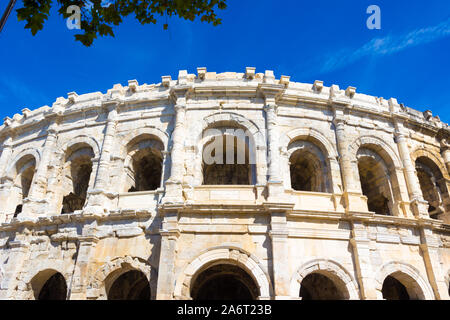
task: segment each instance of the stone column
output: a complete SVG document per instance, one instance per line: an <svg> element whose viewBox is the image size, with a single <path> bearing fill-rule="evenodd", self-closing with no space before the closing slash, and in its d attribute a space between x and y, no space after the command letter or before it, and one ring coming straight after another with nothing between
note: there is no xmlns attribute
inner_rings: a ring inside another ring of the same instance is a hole
<svg viewBox="0 0 450 320"><path fill-rule="evenodd" d="M7 201L12 185L12 181L6 177L7 172L6 172L10 159L12 152L12 141L13 139L11 135L3 142L3 149L2 153L0 157L0 223L5 222L6 220L6 214L5 210L7 210L8 206L8 201Z"/></svg>
<svg viewBox="0 0 450 320"><path fill-rule="evenodd" d="M79 237L77 247L77 254L70 285L68 288L68 300L82 300L87 299L87 288L89 284L88 282L95 270L90 270L90 263L95 250L96 245L99 239L95 236L96 228L88 228L87 231L83 230L84 236Z"/></svg>
<svg viewBox="0 0 450 320"><path fill-rule="evenodd" d="M117 105L115 104L108 108L108 116L105 130L105 134L102 147L97 174L94 186L95 189L99 189L103 190L107 187L109 183L111 154L115 141L116 130L117 122Z"/></svg>
<svg viewBox="0 0 450 320"><path fill-rule="evenodd" d="M177 242L180 235L180 231L178 225L178 215L177 211L179 208L171 205L171 211L164 214L164 220L162 224L162 228L160 230L161 240L160 255L158 271L157 289L156 300L170 300L174 299L174 293L176 277L175 270L175 264L177 253Z"/></svg>
<svg viewBox="0 0 450 320"><path fill-rule="evenodd" d="M402 161L404 169L404 173L406 180L408 191L409 196L411 203L413 213L417 217L429 217L427 210L428 203L424 201L420 187L419 181L416 172L415 167L411 159L406 136L404 132L404 128L402 123L397 122L395 123L396 127L395 136L399 152L400 157Z"/></svg>
<svg viewBox="0 0 450 320"><path fill-rule="evenodd" d="M435 299L440 300L446 300L450 299L446 282L444 275L444 271L441 266L441 256L439 252L439 243L438 236L433 233L431 226L425 224L420 228L421 240L420 249L423 257L426 269L427 275L435 296Z"/></svg>
<svg viewBox="0 0 450 320"><path fill-rule="evenodd" d="M41 204L45 203L45 198L48 184L48 180L47 176L48 170L52 156L54 155L57 138L57 131L58 125L55 121L49 127L47 131L47 136L43 147L41 159L33 180L28 197L29 201L24 204L23 214L26 216L33 216L41 214L45 214L44 206Z"/></svg>
<svg viewBox="0 0 450 320"><path fill-rule="evenodd" d="M266 94L264 110L266 114L266 122L268 150L268 179L267 183L268 189L268 202L278 202L283 195L284 191L284 188L280 171L280 152L277 113L277 107L275 99L275 96Z"/></svg>
<svg viewBox="0 0 450 320"><path fill-rule="evenodd" d="M170 177L166 182L166 193L163 202L166 203L178 203L183 202L182 187L184 172L184 160L185 156L184 143L186 136L185 122L186 112L186 97L178 98L174 107L175 111L175 123L172 135L171 165L171 172Z"/></svg>
<svg viewBox="0 0 450 320"><path fill-rule="evenodd" d="M266 105L264 109L266 113L267 133L268 147L268 170L269 182L280 182L281 178L279 164L279 138L277 126L277 106L274 98L266 98Z"/></svg>
<svg viewBox="0 0 450 320"><path fill-rule="evenodd" d="M441 153L445 163L448 173L449 175L450 173L450 143L448 142L449 138L445 138L441 140Z"/></svg>
<svg viewBox="0 0 450 320"><path fill-rule="evenodd" d="M348 134L346 131L346 120L342 112L335 109L335 115L333 121L335 128L340 167L344 192L343 196L345 201L346 212L368 211L367 203L367 199L364 200L364 197L359 187L359 183L355 178L357 172L354 172L355 168L349 154L349 147Z"/></svg>
<svg viewBox="0 0 450 320"><path fill-rule="evenodd" d="M366 300L373 300L377 299L373 276L372 264L370 260L370 240L368 236L367 228L362 221L352 221L352 229L350 243L352 245L355 269L360 292L361 299Z"/></svg>
<svg viewBox="0 0 450 320"><path fill-rule="evenodd" d="M4 176L6 172L7 166L10 159L10 157L12 153L12 136L10 136L4 141L3 145L3 149L0 158L0 178Z"/></svg>
<svg viewBox="0 0 450 320"><path fill-rule="evenodd" d="M272 262L274 285L274 291L275 299L285 300L286 299L290 299L290 294L289 290L290 284L290 277L291 273L289 269L288 229L287 225L286 212L273 207L268 209L271 211L271 229L269 233L271 238L272 250Z"/></svg>
<svg viewBox="0 0 450 320"><path fill-rule="evenodd" d="M10 300L25 299L29 298L24 294L28 290L27 285L23 280L24 264L29 262L30 249L28 239L21 239L19 240L9 241L8 246L9 246L8 261L6 265L3 265L4 271L4 276L3 281L1 284L1 294L0 298L6 300Z"/></svg>
<svg viewBox="0 0 450 320"><path fill-rule="evenodd" d="M106 190L108 188L110 180L111 153L114 146L115 140L117 121L117 102L108 106L108 116L105 129L105 133L100 156L95 180L93 190L89 192L89 195L87 201L88 205L85 211L100 213L107 211L110 207L111 203Z"/></svg>

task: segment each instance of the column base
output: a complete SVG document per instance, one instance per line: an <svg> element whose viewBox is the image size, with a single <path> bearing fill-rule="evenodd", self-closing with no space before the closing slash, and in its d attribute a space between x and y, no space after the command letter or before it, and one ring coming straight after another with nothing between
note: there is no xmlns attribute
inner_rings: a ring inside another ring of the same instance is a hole
<svg viewBox="0 0 450 320"><path fill-rule="evenodd" d="M367 197L360 193L348 191L344 192L342 196L344 200L346 212L369 212L368 206L367 203Z"/></svg>
<svg viewBox="0 0 450 320"><path fill-rule="evenodd" d="M411 202L411 208L413 213L415 217L425 219L429 219L428 206L429 208L428 202L423 200L417 199L413 199Z"/></svg>
<svg viewBox="0 0 450 320"><path fill-rule="evenodd" d="M167 181L166 184L165 194L161 201L161 204L175 204L184 203L185 200L183 196L183 188L181 182L173 182Z"/></svg>

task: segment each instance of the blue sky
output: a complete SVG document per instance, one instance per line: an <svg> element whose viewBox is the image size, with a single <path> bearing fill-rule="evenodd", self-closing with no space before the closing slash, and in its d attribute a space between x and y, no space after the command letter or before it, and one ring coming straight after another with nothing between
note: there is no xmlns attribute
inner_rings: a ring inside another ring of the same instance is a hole
<svg viewBox="0 0 450 320"><path fill-rule="evenodd" d="M316 80L323 80L325 85L337 84L342 88L352 85L360 92L388 99L392 96L408 106L422 111L430 109L445 122L450 123L450 0L408 1L404 0L388 1L375 0L309 1L228 0L228 9L218 12L224 23L216 27L199 21L193 22L172 18L168 20L169 30L163 30L162 23L142 26L131 16L114 29L116 36L99 38L88 49L72 37L77 31L67 29L65 21L55 11L42 30L35 37L24 28L25 22L18 22L14 10L0 36L0 120L25 108L34 109L44 105L51 105L58 98L74 90L79 94L97 91L105 92L116 83L127 84L128 79L137 79L139 83L158 83L164 74L176 79L179 69L187 69L189 73L196 73L196 67L207 67L208 71L223 72L227 71L244 72L246 66L255 66L258 73L273 69L276 76L289 75L292 81L312 83ZM381 8L381 30L370 30L366 27L367 7L374 4ZM7 0L1 0L0 9L3 13ZM14 9L22 7L19 0Z"/></svg>

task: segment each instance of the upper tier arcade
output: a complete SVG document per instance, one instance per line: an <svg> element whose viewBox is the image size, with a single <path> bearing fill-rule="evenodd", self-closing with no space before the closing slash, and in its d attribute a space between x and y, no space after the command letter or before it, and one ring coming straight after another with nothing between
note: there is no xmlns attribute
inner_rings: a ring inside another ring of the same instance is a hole
<svg viewBox="0 0 450 320"><path fill-rule="evenodd" d="M288 76L275 77L272 71L257 74L254 68L247 67L244 73L214 73L198 67L196 76L180 70L177 81L163 75L161 83L139 85L136 80L128 80L128 87L117 84L105 94L98 92L80 95L70 91L67 98L58 97L51 107L44 106L32 111L26 108L11 118L6 117L0 129L1 152L0 161L0 222L6 223L35 220L70 214L100 216L130 212L162 212L178 206L195 211L216 210L259 211L273 204L288 209L291 214L324 215L366 214L373 219L425 219L431 223L450 223L449 169L450 165L450 127L429 111L420 112L404 106L392 98L388 100L359 93L351 86L342 91L336 84L326 88L321 80L310 84L291 82ZM222 144L224 153L211 152L218 140ZM205 158L208 151L215 160L220 158L223 163L212 163ZM226 148L230 142L233 146L229 157ZM228 164L228 159L239 161Z"/></svg>

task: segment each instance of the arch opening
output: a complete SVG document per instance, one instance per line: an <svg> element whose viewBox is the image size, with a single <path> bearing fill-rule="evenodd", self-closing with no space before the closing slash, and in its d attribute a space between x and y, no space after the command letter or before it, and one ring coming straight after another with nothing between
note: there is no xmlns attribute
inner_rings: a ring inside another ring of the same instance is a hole
<svg viewBox="0 0 450 320"><path fill-rule="evenodd" d="M325 171L324 165L318 155L314 152L301 149L293 152L289 160L290 164L290 169L291 185L292 189L299 191L326 192L326 185L325 180L328 176Z"/></svg>
<svg viewBox="0 0 450 320"><path fill-rule="evenodd" d="M9 212L14 211L13 218L17 217L22 211L24 200L28 197L29 193L32 183L36 167L36 161L34 157L30 155L24 157L17 162L15 166L16 174L14 178L14 184L10 198L9 198L11 202L9 206L10 208Z"/></svg>
<svg viewBox="0 0 450 320"><path fill-rule="evenodd" d="M251 147L251 138L249 142L241 129L232 129L233 134L226 133L222 133L213 137L209 142L204 145L202 156L203 162L203 185L250 185L254 183L255 175L254 154Z"/></svg>
<svg viewBox="0 0 450 320"><path fill-rule="evenodd" d="M38 300L66 300L67 296L67 285L65 279L62 274L58 272L54 272L51 276L47 278L47 279L38 292L40 292L34 297ZM43 279L38 276L34 281L34 287L39 286Z"/></svg>
<svg viewBox="0 0 450 320"><path fill-rule="evenodd" d="M415 163L417 175L424 200L428 202L429 206L428 211L430 215L430 218L436 219L440 219L441 215L445 213L445 209L444 201L448 199L448 194L445 180L438 166L429 158L423 156L417 158Z"/></svg>
<svg viewBox="0 0 450 320"><path fill-rule="evenodd" d="M367 198L368 207L369 211L372 211L380 215L392 215L394 198L390 176L388 168L383 159L377 154L371 150L362 148L357 152L358 164L358 169L362 192Z"/></svg>
<svg viewBox="0 0 450 320"><path fill-rule="evenodd" d="M193 279L191 289L191 297L195 300L256 300L260 295L259 288L251 276L243 269L235 265L222 263L210 267L202 271Z"/></svg>
<svg viewBox="0 0 450 320"><path fill-rule="evenodd" d="M348 296L342 288L339 288L343 286L336 285L334 281L327 276L318 272L314 272L309 274L302 280L299 294L302 300L341 300L348 299Z"/></svg>
<svg viewBox="0 0 450 320"><path fill-rule="evenodd" d="M120 275L112 284L107 294L108 300L150 300L151 295L150 286L149 282L145 274L140 271L136 270L130 270Z"/></svg>
<svg viewBox="0 0 450 320"><path fill-rule="evenodd" d="M73 153L66 161L66 165L64 169L64 178L63 187L66 192L63 197L61 213L71 213L77 210L81 210L86 202L88 188L90 183L90 179L93 167L92 159L94 155L92 148L88 147L86 148L82 148Z"/></svg>
<svg viewBox="0 0 450 320"><path fill-rule="evenodd" d="M129 143L128 152L128 159L125 166L126 178L124 192L150 191L155 190L161 186L161 180L163 168L163 155L162 157L163 144L152 136L148 135L143 135L134 139Z"/></svg>
<svg viewBox="0 0 450 320"><path fill-rule="evenodd" d="M383 283L382 290L383 299L388 300L410 300L406 287L399 281L395 278L391 276L387 276Z"/></svg>
<svg viewBox="0 0 450 320"><path fill-rule="evenodd" d="M390 300L424 300L425 296L423 291L417 281L411 276L403 272L399 271L390 274L386 276L383 282L381 289L383 299Z"/></svg>

